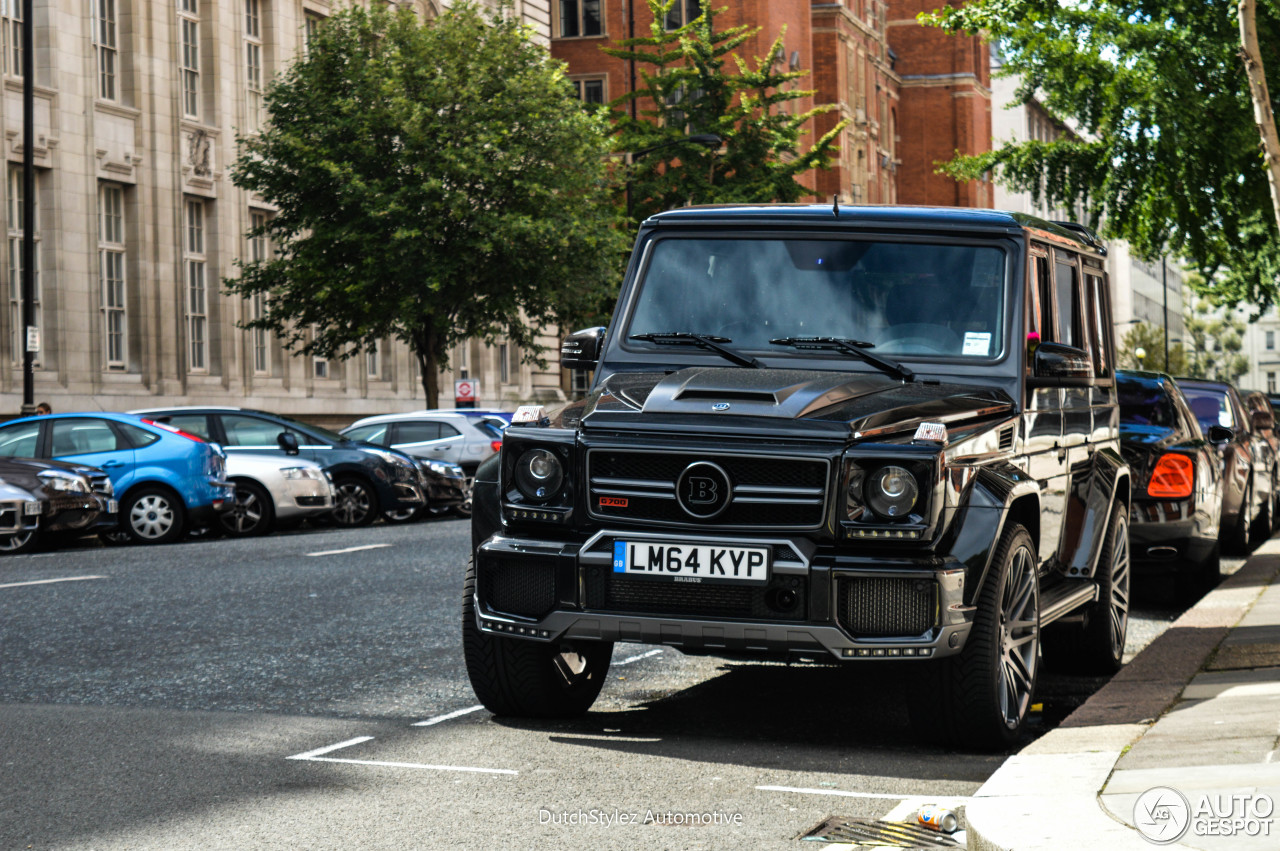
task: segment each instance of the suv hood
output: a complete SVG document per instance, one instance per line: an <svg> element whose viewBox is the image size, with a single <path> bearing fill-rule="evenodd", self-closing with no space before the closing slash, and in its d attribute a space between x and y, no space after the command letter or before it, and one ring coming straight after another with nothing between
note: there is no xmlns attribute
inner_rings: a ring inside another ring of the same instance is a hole
<svg viewBox="0 0 1280 851"><path fill-rule="evenodd" d="M614 373L579 406L572 406L561 415L564 426L580 425L585 429L633 427L646 420L691 424L692 419L744 417L802 421L818 431L861 432L886 429L895 432L913 429L922 420L947 422L1013 412L1014 404L1003 392L989 387L926 380L906 383L878 374L823 371L702 367L668 373Z"/></svg>

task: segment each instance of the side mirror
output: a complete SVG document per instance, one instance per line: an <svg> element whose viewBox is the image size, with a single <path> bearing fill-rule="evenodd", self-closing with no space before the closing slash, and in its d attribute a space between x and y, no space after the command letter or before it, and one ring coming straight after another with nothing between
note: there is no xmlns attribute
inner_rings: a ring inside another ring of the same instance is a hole
<svg viewBox="0 0 1280 851"><path fill-rule="evenodd" d="M561 365L565 368L575 370L593 370L598 362L606 331L606 327L596 327L575 332L566 337L561 347Z"/></svg>
<svg viewBox="0 0 1280 851"><path fill-rule="evenodd" d="M1275 418L1272 412L1264 410L1255 410L1251 412L1251 427L1254 432L1274 429L1275 424Z"/></svg>
<svg viewBox="0 0 1280 851"><path fill-rule="evenodd" d="M281 449L288 455L295 456L300 453L300 448L297 437L294 433L285 431L279 433L277 437L277 443Z"/></svg>
<svg viewBox="0 0 1280 851"><path fill-rule="evenodd" d="M1235 436L1232 429L1219 425L1212 425L1208 431L1207 438L1211 443L1219 445L1230 442Z"/></svg>
<svg viewBox="0 0 1280 851"><path fill-rule="evenodd" d="M1033 376L1037 383L1051 385L1087 386L1093 383L1094 371L1092 361L1086 351L1059 343L1046 342L1039 344L1034 353Z"/></svg>

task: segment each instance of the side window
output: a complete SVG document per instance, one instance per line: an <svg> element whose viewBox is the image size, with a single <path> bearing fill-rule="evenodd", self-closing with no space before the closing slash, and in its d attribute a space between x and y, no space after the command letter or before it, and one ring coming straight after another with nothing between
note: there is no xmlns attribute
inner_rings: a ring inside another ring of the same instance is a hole
<svg viewBox="0 0 1280 851"><path fill-rule="evenodd" d="M441 424L434 422L406 422L396 424L394 442L397 444L416 443L435 440L441 438Z"/></svg>
<svg viewBox="0 0 1280 851"><path fill-rule="evenodd" d="M117 423L117 427L123 432L126 438L133 448L143 448L152 444L160 440L160 436L144 429L127 423Z"/></svg>
<svg viewBox="0 0 1280 851"><path fill-rule="evenodd" d="M208 440L210 439L210 431L207 414L177 414L165 418L165 423L173 427Z"/></svg>
<svg viewBox="0 0 1280 851"><path fill-rule="evenodd" d="M37 448L41 422L31 422L0 429L0 456L7 457L35 457Z"/></svg>
<svg viewBox="0 0 1280 851"><path fill-rule="evenodd" d="M1041 341L1053 340L1052 325L1052 296L1047 275L1047 256L1039 253L1033 253L1029 259L1026 287L1026 329L1028 333L1037 333ZM1029 357L1026 368L1029 375L1032 369L1032 363Z"/></svg>
<svg viewBox="0 0 1280 851"><path fill-rule="evenodd" d="M457 436L462 433L458 429L451 425L446 423L439 423L439 434L440 438L447 438Z"/></svg>
<svg viewBox="0 0 1280 851"><path fill-rule="evenodd" d="M131 447L123 445L107 421L94 418L69 418L56 420L52 425L52 457L60 456L114 451Z"/></svg>
<svg viewBox="0 0 1280 851"><path fill-rule="evenodd" d="M388 434L389 426L385 424L373 424L355 428L345 432L344 436L352 440L366 442L382 446L389 446Z"/></svg>
<svg viewBox="0 0 1280 851"><path fill-rule="evenodd" d="M1077 281L1078 270L1074 263L1061 262L1064 255L1059 254L1055 261L1054 284L1058 321L1058 332L1057 341L1067 345L1082 349L1086 348Z"/></svg>
<svg viewBox="0 0 1280 851"><path fill-rule="evenodd" d="M221 419L228 446L266 446L274 448L277 446L277 437L281 432L290 431L287 427L276 423L242 415L222 415ZM302 435L298 435L300 445L305 442Z"/></svg>
<svg viewBox="0 0 1280 851"><path fill-rule="evenodd" d="M1111 326L1109 306L1103 278L1093 274L1086 274L1086 289L1089 305L1090 347L1094 355L1095 375L1100 378L1109 377L1113 366L1111 362L1111 338L1109 333Z"/></svg>

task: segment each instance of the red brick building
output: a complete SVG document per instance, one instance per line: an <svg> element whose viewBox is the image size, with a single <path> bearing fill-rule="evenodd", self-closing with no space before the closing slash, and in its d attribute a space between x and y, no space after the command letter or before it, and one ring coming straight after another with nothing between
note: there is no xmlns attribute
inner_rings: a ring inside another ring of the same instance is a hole
<svg viewBox="0 0 1280 851"><path fill-rule="evenodd" d="M987 48L978 38L949 36L917 25L915 14L937 7L943 0L735 0L716 16L717 30L745 24L762 29L736 51L743 59L765 55L774 39L785 30L783 44L787 65L811 71L801 87L816 90L816 96L794 103L803 112L815 103L836 105L836 109L814 119L811 140L821 137L843 118L850 119L831 169L813 176L817 197L839 196L844 203L892 203L988 206L993 202L990 183L961 184L933 174L934 162L950 158L956 150L972 154L991 148L991 124ZM623 95L635 85L630 63L605 55L599 48L631 36L648 36L653 19L644 0L552 0L552 52L565 63L582 99L602 103ZM700 14L699 0L677 0L668 23L674 28Z"/></svg>

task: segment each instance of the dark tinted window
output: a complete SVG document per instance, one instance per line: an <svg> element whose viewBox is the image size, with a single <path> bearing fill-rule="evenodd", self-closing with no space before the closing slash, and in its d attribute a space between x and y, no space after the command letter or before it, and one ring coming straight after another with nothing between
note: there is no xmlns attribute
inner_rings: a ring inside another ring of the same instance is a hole
<svg viewBox="0 0 1280 851"><path fill-rule="evenodd" d="M134 448L142 448L150 445L160 440L160 436L142 428L125 423L118 423L117 425Z"/></svg>
<svg viewBox="0 0 1280 851"><path fill-rule="evenodd" d="M1118 391L1120 410L1120 422L1130 424L1178 427L1180 423L1175 407L1161 383L1154 380L1132 379L1121 378L1118 383Z"/></svg>
<svg viewBox="0 0 1280 851"><path fill-rule="evenodd" d="M441 438L441 424L436 422L405 422L396 424L396 434L395 439L396 443L415 443L435 440Z"/></svg>
<svg viewBox="0 0 1280 851"><path fill-rule="evenodd" d="M35 457L39 435L40 425L39 421L0 428L0 456L9 457Z"/></svg>
<svg viewBox="0 0 1280 851"><path fill-rule="evenodd" d="M1077 270L1075 266L1059 262L1055 264L1055 291L1058 311L1059 333L1059 342L1078 348L1086 348L1082 331L1081 311L1076 283Z"/></svg>

